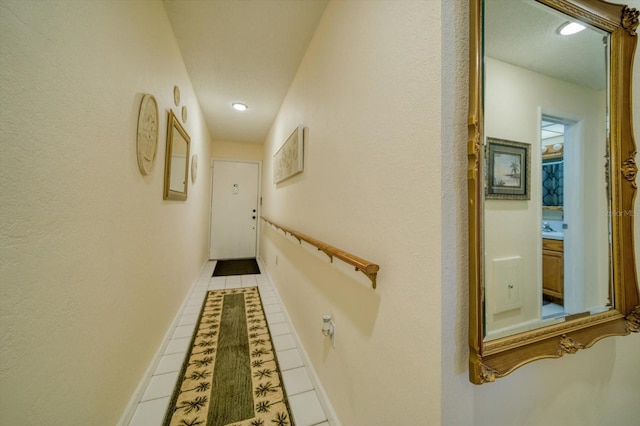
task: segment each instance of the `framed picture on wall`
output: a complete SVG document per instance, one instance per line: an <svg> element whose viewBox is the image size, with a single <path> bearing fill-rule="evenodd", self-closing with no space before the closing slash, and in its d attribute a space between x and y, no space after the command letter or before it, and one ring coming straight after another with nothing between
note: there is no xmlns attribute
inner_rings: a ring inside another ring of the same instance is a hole
<svg viewBox="0 0 640 426"><path fill-rule="evenodd" d="M530 200L530 153L531 145L524 143L487 137L486 159L487 171L486 191L485 195L487 199Z"/></svg>
<svg viewBox="0 0 640 426"><path fill-rule="evenodd" d="M291 177L303 172L304 142L303 144L304 126L298 126L288 138L274 156L274 173L273 180L275 184L283 181Z"/></svg>

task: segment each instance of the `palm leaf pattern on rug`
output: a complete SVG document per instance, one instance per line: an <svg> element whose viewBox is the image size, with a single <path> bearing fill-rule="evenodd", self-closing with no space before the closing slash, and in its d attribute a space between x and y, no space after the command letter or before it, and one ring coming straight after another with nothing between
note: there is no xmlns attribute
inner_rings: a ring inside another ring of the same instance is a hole
<svg viewBox="0 0 640 426"><path fill-rule="evenodd" d="M240 338L246 343L246 354L239 360L246 359L247 379L250 383L250 391L239 400L246 400L249 404L240 418L231 417L223 426L295 426L289 406L271 337L257 287L213 291L209 291L205 299L191 344L191 348L182 367L176 388L169 405L163 426L200 426L223 425L211 411L218 408L221 395L233 400L227 406L237 404L237 398L228 396L222 379L216 380L216 367L220 368L221 352L223 348L221 338L228 339L221 330L229 330L229 318L225 312L238 312L229 298L243 296L243 317L246 336ZM232 327L231 335L235 335L238 330Z"/></svg>

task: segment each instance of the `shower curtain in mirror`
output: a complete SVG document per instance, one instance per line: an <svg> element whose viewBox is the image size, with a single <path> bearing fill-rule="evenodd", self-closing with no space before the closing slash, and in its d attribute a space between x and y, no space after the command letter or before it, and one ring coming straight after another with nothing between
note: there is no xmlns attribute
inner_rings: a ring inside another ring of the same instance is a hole
<svg viewBox="0 0 640 426"><path fill-rule="evenodd" d="M554 161L552 162L544 162L542 168L542 206L563 206L563 161Z"/></svg>

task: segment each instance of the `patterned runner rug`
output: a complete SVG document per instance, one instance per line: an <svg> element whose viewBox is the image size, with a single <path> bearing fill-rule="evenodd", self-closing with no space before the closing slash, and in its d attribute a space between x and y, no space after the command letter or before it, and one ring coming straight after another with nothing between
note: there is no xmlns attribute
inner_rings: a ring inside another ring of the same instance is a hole
<svg viewBox="0 0 640 426"><path fill-rule="evenodd" d="M294 426L274 348L257 287L208 291L198 321L190 349L183 366L163 424L185 426Z"/></svg>

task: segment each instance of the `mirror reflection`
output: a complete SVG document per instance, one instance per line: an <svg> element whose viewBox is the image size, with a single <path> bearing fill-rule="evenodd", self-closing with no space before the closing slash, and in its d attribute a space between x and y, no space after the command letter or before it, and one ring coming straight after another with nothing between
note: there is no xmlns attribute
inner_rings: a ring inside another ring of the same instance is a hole
<svg viewBox="0 0 640 426"><path fill-rule="evenodd" d="M164 199L179 200L186 200L187 196L188 182L188 172L189 150L190 138L171 110L168 117L167 146L165 162L165 174Z"/></svg>
<svg viewBox="0 0 640 426"><path fill-rule="evenodd" d="M185 177L187 157L187 150L188 146L186 141L178 131L175 127L173 130L173 142L171 152L171 168L170 191L186 192L186 183L187 181Z"/></svg>
<svg viewBox="0 0 640 426"><path fill-rule="evenodd" d="M484 142L485 198L483 202L484 240L484 337L486 341L605 311L613 305L610 287L610 209L608 161L608 78L609 34L583 23L581 31L568 35L561 34L565 26L579 21L531 0L484 0ZM490 145L494 139L513 149L502 154Z"/></svg>

